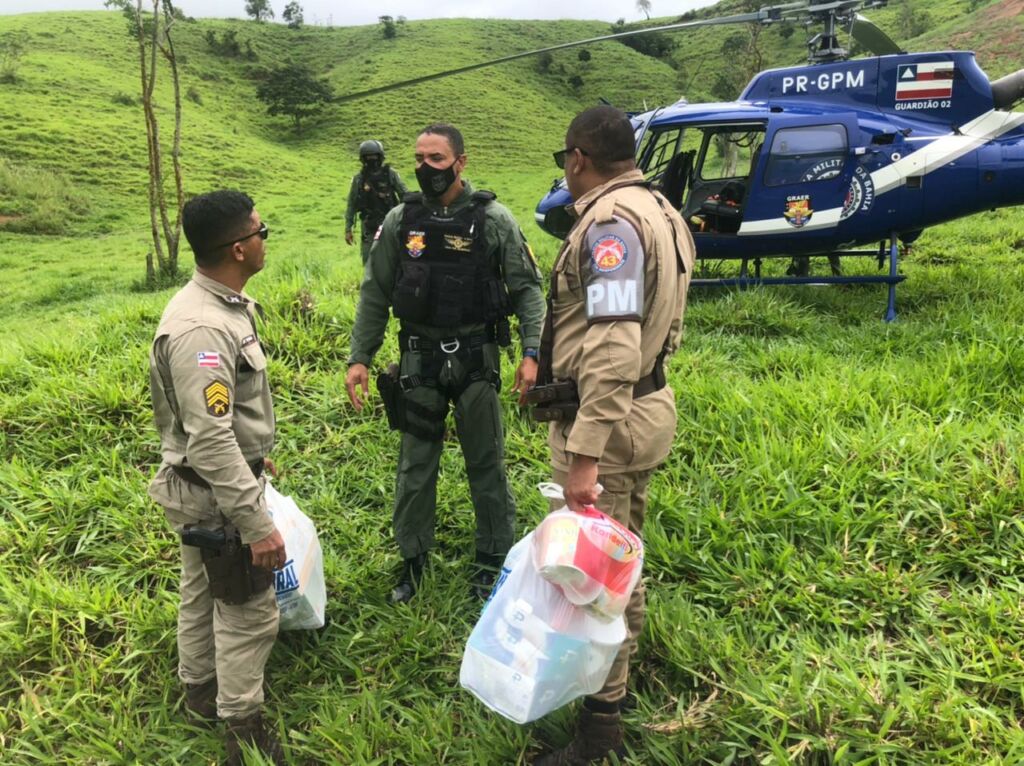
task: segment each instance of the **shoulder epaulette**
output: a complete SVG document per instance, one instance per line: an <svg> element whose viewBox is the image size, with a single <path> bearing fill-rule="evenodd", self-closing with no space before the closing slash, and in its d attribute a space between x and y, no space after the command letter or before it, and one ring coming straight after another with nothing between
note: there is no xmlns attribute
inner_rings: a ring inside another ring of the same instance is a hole
<svg viewBox="0 0 1024 766"><path fill-rule="evenodd" d="M422 192L406 192L402 198L402 203L421 204L423 200Z"/></svg>
<svg viewBox="0 0 1024 766"><path fill-rule="evenodd" d="M474 191L471 196L471 200L478 203L487 204L497 199L497 194L490 191L484 190L480 190L478 191Z"/></svg>

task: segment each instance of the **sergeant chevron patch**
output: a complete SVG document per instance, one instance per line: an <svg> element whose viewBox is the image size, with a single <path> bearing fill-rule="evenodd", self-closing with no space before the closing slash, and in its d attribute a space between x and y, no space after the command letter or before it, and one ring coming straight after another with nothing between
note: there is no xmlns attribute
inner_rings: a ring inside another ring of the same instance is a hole
<svg viewBox="0 0 1024 766"><path fill-rule="evenodd" d="M229 390L225 384L219 381L214 381L203 389L204 396L208 412L215 417L221 417L228 414L230 406L230 395Z"/></svg>

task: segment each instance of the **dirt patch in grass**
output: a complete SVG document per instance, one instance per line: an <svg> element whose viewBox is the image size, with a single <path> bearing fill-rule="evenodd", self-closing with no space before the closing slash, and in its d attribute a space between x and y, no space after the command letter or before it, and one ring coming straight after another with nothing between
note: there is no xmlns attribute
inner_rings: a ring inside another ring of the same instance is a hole
<svg viewBox="0 0 1024 766"><path fill-rule="evenodd" d="M22 216L12 215L0 215L0 228L11 222L19 220L23 217Z"/></svg>
<svg viewBox="0 0 1024 766"><path fill-rule="evenodd" d="M969 30L952 35L950 41L955 49L974 50L979 61L983 63L998 61L1008 58L1013 59L1020 47L1020 29L1018 20L1024 13L1024 0L1010 0L992 5L978 12Z"/></svg>
<svg viewBox="0 0 1024 766"><path fill-rule="evenodd" d="M1010 1L991 6L983 11L983 16L993 19L998 20L1014 18L1024 13L1024 0L1008 0Z"/></svg>

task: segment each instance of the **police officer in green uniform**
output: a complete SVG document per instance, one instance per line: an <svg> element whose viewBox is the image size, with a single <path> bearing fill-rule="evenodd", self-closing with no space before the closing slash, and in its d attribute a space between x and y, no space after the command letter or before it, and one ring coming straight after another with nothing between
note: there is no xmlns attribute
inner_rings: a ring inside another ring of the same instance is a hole
<svg viewBox="0 0 1024 766"><path fill-rule="evenodd" d="M359 153L362 169L353 177L348 199L345 224L345 242L351 246L354 242L353 230L357 213L361 222L361 257L365 266L375 233L389 210L394 207L407 192L407 188L397 172L384 162L384 152L382 142L375 140L368 140L361 143Z"/></svg>
<svg viewBox="0 0 1024 766"><path fill-rule="evenodd" d="M260 308L242 291L248 279L263 268L268 231L247 195L236 191L218 191L192 198L183 210L183 229L196 258L196 273L167 305L157 329L150 357L151 392L163 461L148 493L164 510L168 522L181 536L181 574L177 637L180 679L185 683L185 709L202 723L225 719L229 764L241 766L243 745L257 748L275 764L284 762L280 744L262 717L264 668L278 633L279 613L270 572L287 561L284 542L265 506L263 469L275 470L268 457L274 443L275 422L264 355L255 320Z"/></svg>
<svg viewBox="0 0 1024 766"><path fill-rule="evenodd" d="M405 565L391 600L402 603L413 597L434 538L437 475L449 402L454 403L456 427L465 462L476 518L476 563L472 579L474 593L485 598L514 536L514 504L504 469L504 440L499 399L499 346L510 344L508 315L516 314L523 356L515 375L514 388L522 397L537 379L536 357L545 307L540 274L520 228L509 211L490 192L476 191L461 176L467 162L462 134L454 127L444 123L427 126L418 137L415 150L416 176L423 193L406 194L402 204L389 212L372 248L363 281L351 343L347 388L352 405L359 411L368 392L368 368L381 345L390 308L400 323L400 368L378 378L392 426L402 431L393 519L395 535Z"/></svg>

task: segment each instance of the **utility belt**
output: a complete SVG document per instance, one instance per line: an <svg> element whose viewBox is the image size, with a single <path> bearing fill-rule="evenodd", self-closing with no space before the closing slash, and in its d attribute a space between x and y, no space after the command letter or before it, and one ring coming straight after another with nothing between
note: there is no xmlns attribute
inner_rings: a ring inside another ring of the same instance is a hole
<svg viewBox="0 0 1024 766"><path fill-rule="evenodd" d="M173 465L171 467L178 477L189 483L202 488L210 489L211 485L197 473L194 469L185 465L181 466ZM259 478L263 473L265 465L263 457L249 463L249 467L255 478Z"/></svg>
<svg viewBox="0 0 1024 766"><path fill-rule="evenodd" d="M401 352L420 354L420 373L412 375L401 375L399 365L393 364L377 376L377 387L384 405L390 428L429 441L440 441L443 437L447 406L435 410L412 400L407 394L417 387L426 386L442 391L450 401L456 402L472 383L483 381L493 386L496 390L500 388L500 376L496 370L489 369L485 363L483 351L485 345L497 342L494 327L481 334L435 340L417 336L402 330L398 336ZM450 356L456 356L465 371L461 383L442 385L440 379L443 367Z"/></svg>
<svg viewBox="0 0 1024 766"><path fill-rule="evenodd" d="M569 379L535 386L526 393L525 398L527 404L532 406L532 415L534 419L541 422L574 420L578 411L580 402L576 381ZM651 373L639 379L633 387L632 399L636 400L662 389L667 383L664 372L663 358L660 354Z"/></svg>
<svg viewBox="0 0 1024 766"><path fill-rule="evenodd" d="M236 528L230 525L214 530L187 524L180 535L183 544L199 548L207 576L210 595L229 605L239 605L244 604L271 586L274 579L271 570L252 564L251 546L243 544Z"/></svg>

